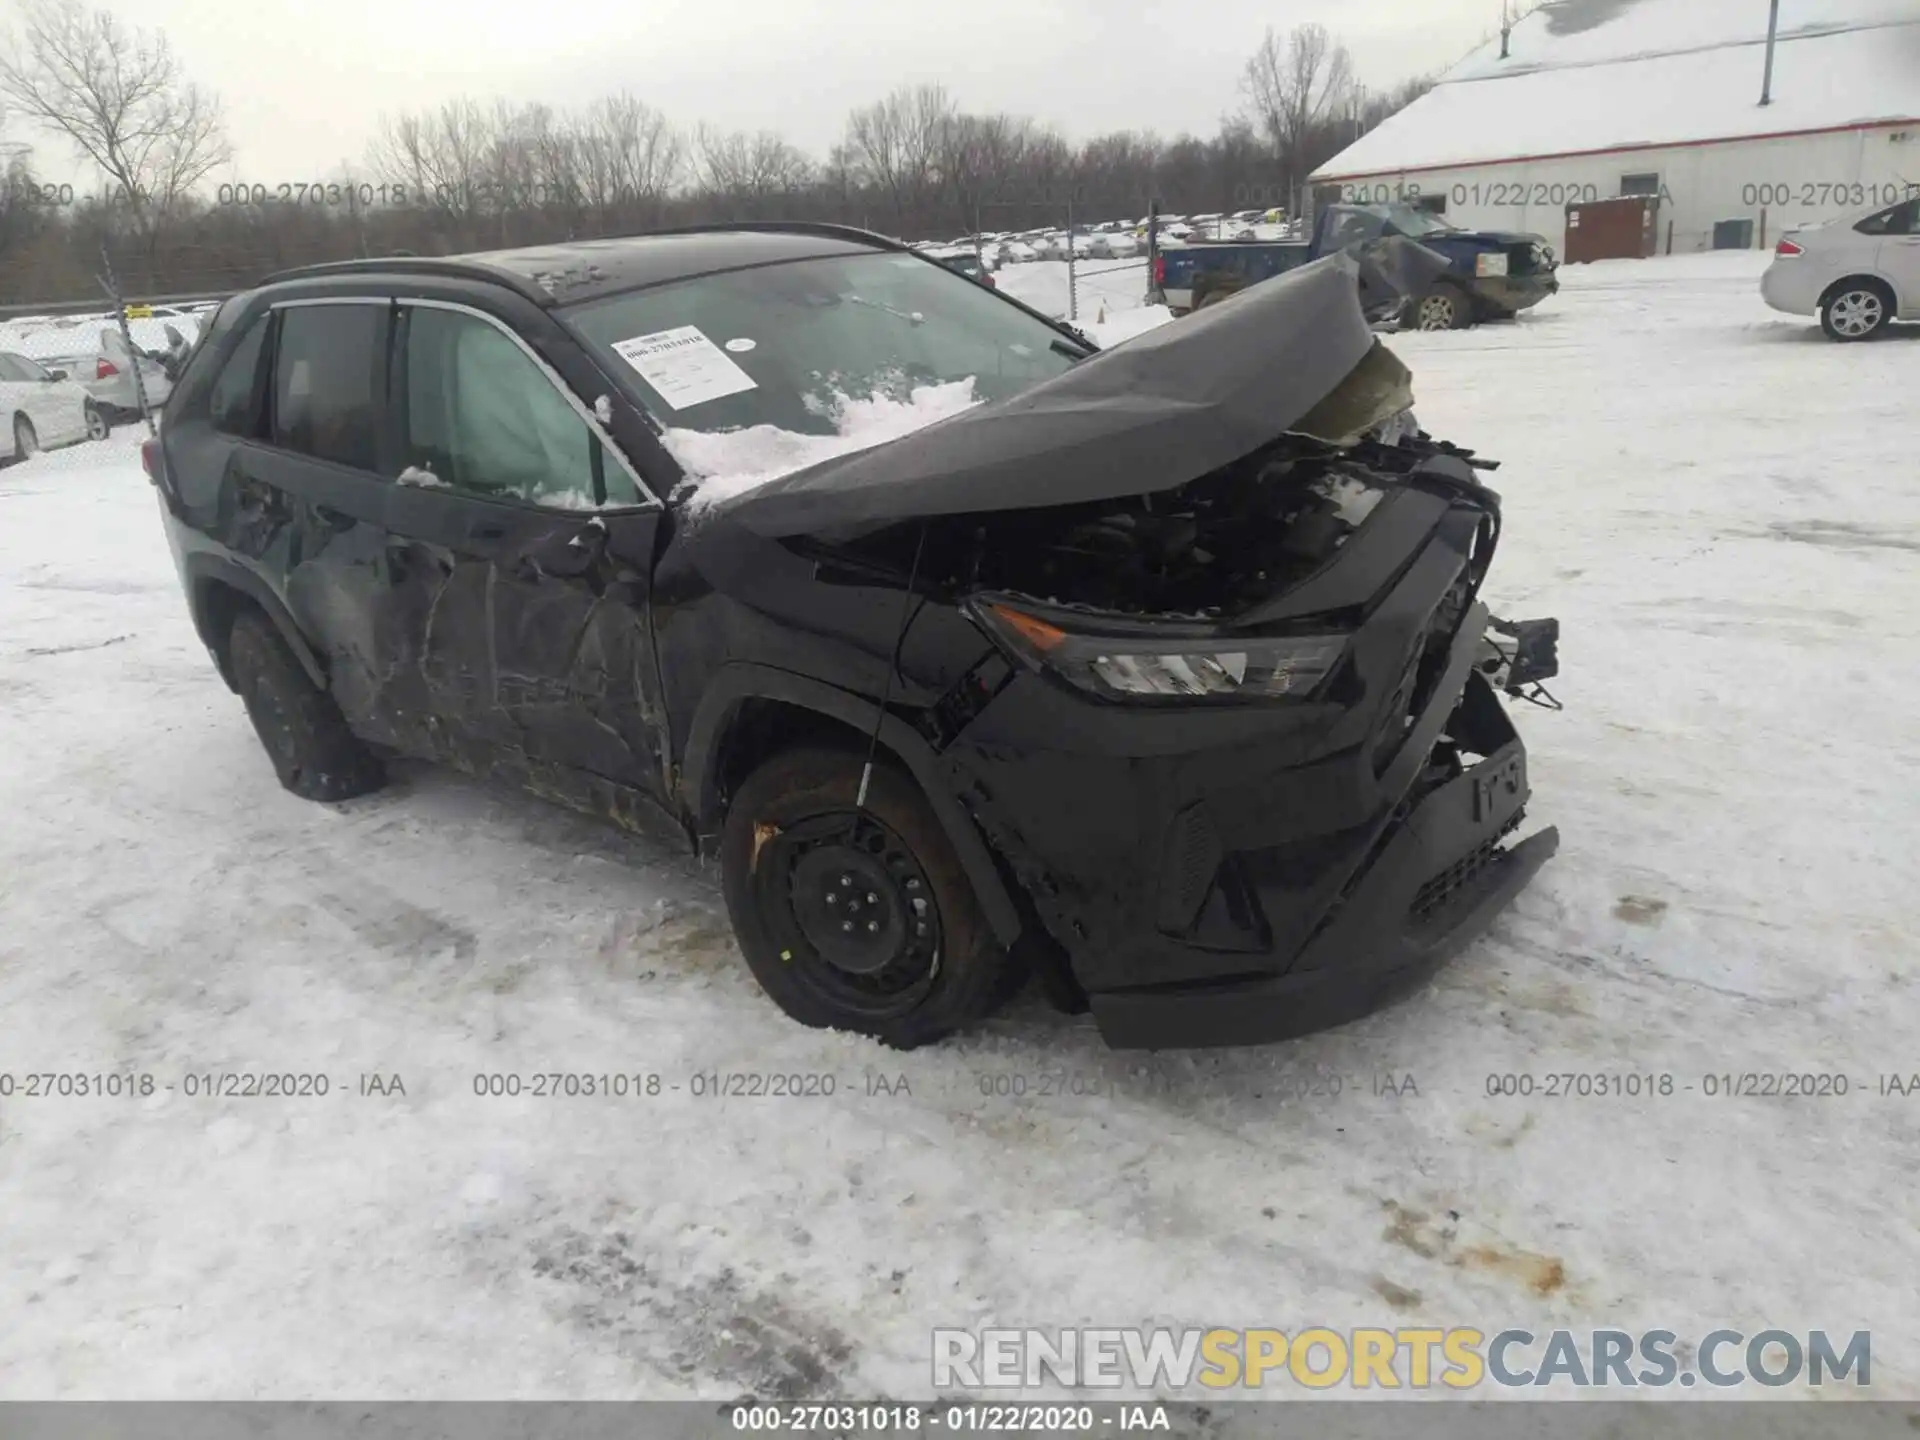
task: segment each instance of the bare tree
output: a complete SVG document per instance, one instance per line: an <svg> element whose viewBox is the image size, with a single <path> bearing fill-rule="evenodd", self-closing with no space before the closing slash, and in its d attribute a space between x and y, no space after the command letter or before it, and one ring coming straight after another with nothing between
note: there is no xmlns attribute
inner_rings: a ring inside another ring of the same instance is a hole
<svg viewBox="0 0 1920 1440"><path fill-rule="evenodd" d="M1311 168L1303 156L1311 133L1342 109L1353 83L1353 68L1347 51L1321 25L1309 23L1296 26L1283 41L1270 27L1257 50L1243 68L1242 85L1252 111L1251 118L1264 134L1289 184L1299 181Z"/></svg>
<svg viewBox="0 0 1920 1440"><path fill-rule="evenodd" d="M893 201L897 222L910 210L920 211L939 181L938 164L946 137L956 117L956 108L942 85L925 85L899 88L875 104L852 111L848 119L847 142L877 186Z"/></svg>
<svg viewBox="0 0 1920 1440"><path fill-rule="evenodd" d="M588 203L604 207L637 204L655 210L682 179L688 157L683 139L662 113L624 92L595 102L574 127L581 144L582 181Z"/></svg>
<svg viewBox="0 0 1920 1440"><path fill-rule="evenodd" d="M23 35L0 44L0 98L21 117L64 138L107 178L151 248L158 230L203 178L233 158L216 96L186 79L164 36L127 28L107 10L84 10L77 0L21 0Z"/></svg>
<svg viewBox="0 0 1920 1440"><path fill-rule="evenodd" d="M742 210L757 215L764 202L777 198L786 200L814 182L814 162L774 131L726 132L702 124L695 133L694 150L698 187L705 197L723 202L731 218L749 218Z"/></svg>

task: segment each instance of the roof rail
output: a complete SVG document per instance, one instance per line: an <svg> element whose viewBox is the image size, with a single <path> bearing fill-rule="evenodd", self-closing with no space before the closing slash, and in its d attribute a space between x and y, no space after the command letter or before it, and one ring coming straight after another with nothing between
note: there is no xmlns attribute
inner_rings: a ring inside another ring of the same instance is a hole
<svg viewBox="0 0 1920 1440"><path fill-rule="evenodd" d="M484 264L465 256L429 257L395 255L325 262L279 271L266 276L257 283L261 286L305 279L318 279L343 275L393 273L416 275L432 275L490 282L511 289L540 304L550 305L553 297L532 282L509 271Z"/></svg>

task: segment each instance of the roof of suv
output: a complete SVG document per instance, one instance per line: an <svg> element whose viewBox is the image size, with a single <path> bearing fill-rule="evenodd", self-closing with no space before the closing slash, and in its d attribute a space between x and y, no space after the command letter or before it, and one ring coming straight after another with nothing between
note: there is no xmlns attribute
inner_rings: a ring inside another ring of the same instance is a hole
<svg viewBox="0 0 1920 1440"><path fill-rule="evenodd" d="M779 262L902 248L882 236L850 227L799 224L741 225L670 230L610 239L577 241L441 257L385 257L313 265L270 275L262 284L359 274L417 274L461 276L505 284L545 306L556 306L717 272Z"/></svg>

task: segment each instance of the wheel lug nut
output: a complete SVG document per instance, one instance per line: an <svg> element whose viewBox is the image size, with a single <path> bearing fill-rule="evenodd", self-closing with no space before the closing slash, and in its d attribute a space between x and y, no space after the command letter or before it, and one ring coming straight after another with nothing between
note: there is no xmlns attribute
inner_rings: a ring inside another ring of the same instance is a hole
<svg viewBox="0 0 1920 1440"><path fill-rule="evenodd" d="M828 905L832 905L836 904L838 900L838 892L828 891L825 898Z"/></svg>
<svg viewBox="0 0 1920 1440"><path fill-rule="evenodd" d="M918 879L909 879L906 883L906 888L910 891L917 890L921 887Z"/></svg>
<svg viewBox="0 0 1920 1440"><path fill-rule="evenodd" d="M877 933L879 926L877 922L870 920L867 924L867 929L869 933Z"/></svg>
<svg viewBox="0 0 1920 1440"><path fill-rule="evenodd" d="M844 886L850 886L852 883L852 876L843 874L840 878L840 884Z"/></svg>
<svg viewBox="0 0 1920 1440"><path fill-rule="evenodd" d="M865 896L867 904L873 904L877 903L878 899L877 895L870 892Z"/></svg>
<svg viewBox="0 0 1920 1440"><path fill-rule="evenodd" d="M851 933L853 926L851 922L843 922L841 927L844 932Z"/></svg>

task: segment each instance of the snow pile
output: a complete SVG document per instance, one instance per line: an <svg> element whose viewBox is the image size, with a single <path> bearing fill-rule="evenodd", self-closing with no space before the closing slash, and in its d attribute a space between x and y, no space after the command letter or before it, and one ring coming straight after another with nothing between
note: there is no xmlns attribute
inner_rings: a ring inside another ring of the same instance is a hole
<svg viewBox="0 0 1920 1440"><path fill-rule="evenodd" d="M1108 319L1103 322L1097 320L1080 326L1104 350L1168 322L1174 318L1166 305L1151 305L1111 312Z"/></svg>
<svg viewBox="0 0 1920 1440"><path fill-rule="evenodd" d="M912 387L904 400L882 393L857 398L837 391L817 406L836 426L833 434L803 434L767 424L714 433L673 427L661 437L667 449L698 484L694 504L710 504L754 488L780 476L835 457L895 440L981 403L971 376L956 381Z"/></svg>

